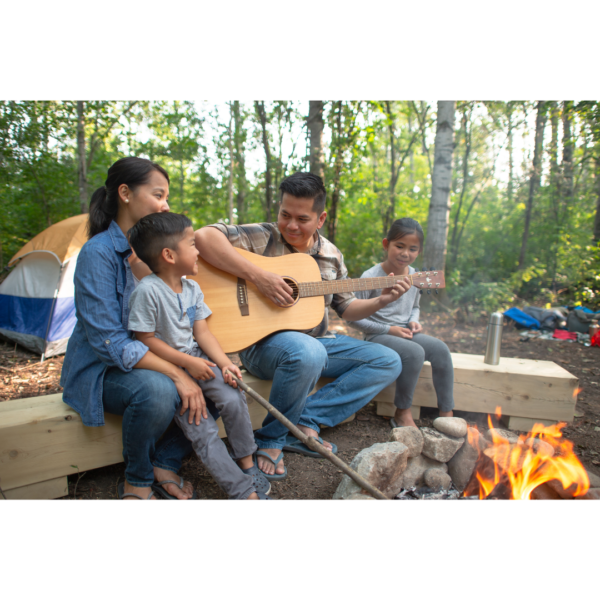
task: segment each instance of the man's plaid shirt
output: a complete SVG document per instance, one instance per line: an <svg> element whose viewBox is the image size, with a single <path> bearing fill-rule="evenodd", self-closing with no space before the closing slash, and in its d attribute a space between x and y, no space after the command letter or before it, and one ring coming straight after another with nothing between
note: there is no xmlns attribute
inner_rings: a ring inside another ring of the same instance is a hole
<svg viewBox="0 0 600 600"><path fill-rule="evenodd" d="M230 243L235 247L268 257L277 257L298 251L284 240L278 228L277 223L262 223L233 226L219 223L211 225L226 235ZM317 230L314 244L308 252L317 261L323 281L330 281L347 278L347 273L342 254L337 247L324 237ZM313 337L333 337L333 332L328 332L328 314L327 307L331 306L340 317L352 301L356 299L354 293L349 292L325 296L325 305L324 318L318 326L306 333Z"/></svg>

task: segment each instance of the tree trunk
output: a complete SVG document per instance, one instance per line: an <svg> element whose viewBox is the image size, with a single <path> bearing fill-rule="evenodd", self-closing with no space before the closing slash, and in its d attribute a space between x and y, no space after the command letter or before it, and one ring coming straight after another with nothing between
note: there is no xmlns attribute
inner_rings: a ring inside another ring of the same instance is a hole
<svg viewBox="0 0 600 600"><path fill-rule="evenodd" d="M87 185L86 145L85 131L84 101L76 101L77 111L77 142L78 164L78 181L80 205L80 210L82 214L88 213L89 209Z"/></svg>
<svg viewBox="0 0 600 600"><path fill-rule="evenodd" d="M230 161L228 183L228 221L229 225L232 225L234 220L233 203L233 189L234 169L235 165L234 156L233 131L233 121L234 117L232 104L230 102L230 117L228 131L229 137L228 146Z"/></svg>
<svg viewBox="0 0 600 600"><path fill-rule="evenodd" d="M507 106L508 110L507 116L508 126L508 166L509 166L507 194L509 201L513 201L514 187L514 173L513 150L513 134L512 107L510 101Z"/></svg>
<svg viewBox="0 0 600 600"><path fill-rule="evenodd" d="M265 110L264 101L262 102L255 101L255 108L261 124L262 132L262 140L266 158L265 183L265 216L266 222L272 222L272 205L273 201L272 190L271 159L271 153L268 139L267 128L267 119Z"/></svg>
<svg viewBox="0 0 600 600"><path fill-rule="evenodd" d="M341 116L342 112L342 101L337 101L337 112L335 124L335 138L336 156L334 166L333 189L330 200L329 206L327 223L328 231L328 240L335 244L335 239L337 230L338 218L337 212L340 194L340 182L343 163L342 134Z"/></svg>
<svg viewBox="0 0 600 600"><path fill-rule="evenodd" d="M437 101L437 124L435 140L434 161L432 179L432 188L428 219L428 231L425 245L423 265L428 268L443 270L445 267L450 206L450 190L452 175L452 158L454 146L453 139L456 101Z"/></svg>
<svg viewBox="0 0 600 600"><path fill-rule="evenodd" d="M310 172L324 180L324 168L325 164L323 146L323 131L324 127L323 116L323 111L324 105L323 101L309 101L309 112L307 124L309 133L310 153Z"/></svg>
<svg viewBox="0 0 600 600"><path fill-rule="evenodd" d="M600 156L595 158L595 184L597 197L596 212L594 224L594 241L599 243L600 239Z"/></svg>
<svg viewBox="0 0 600 600"><path fill-rule="evenodd" d="M539 100L537 107L535 142L533 161L530 181L528 201L526 209L524 230L518 265L518 269L523 269L525 265L525 259L530 226L531 216L534 198L540 186L541 172L541 167L543 148L543 136L547 115L545 102Z"/></svg>
<svg viewBox="0 0 600 600"><path fill-rule="evenodd" d="M563 128L563 151L562 162L563 180L564 184L561 188L562 195L564 195L566 205L569 206L573 198L573 141L571 128L572 120L572 111L573 101L564 101L562 114Z"/></svg>
<svg viewBox="0 0 600 600"><path fill-rule="evenodd" d="M233 105L233 109L235 128L235 159L237 170L237 193L236 198L237 218L237 222L241 224L245 223L245 205L247 184L246 180L244 147L243 122L240 112L240 105L239 101L234 101Z"/></svg>

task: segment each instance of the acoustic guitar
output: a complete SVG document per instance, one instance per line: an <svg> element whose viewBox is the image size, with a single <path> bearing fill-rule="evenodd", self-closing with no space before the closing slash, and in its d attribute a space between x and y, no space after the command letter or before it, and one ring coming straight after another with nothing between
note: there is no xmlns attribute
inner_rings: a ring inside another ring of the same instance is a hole
<svg viewBox="0 0 600 600"><path fill-rule="evenodd" d="M226 353L239 352L275 332L285 330L308 331L317 326L324 317L324 296L335 293L388 288L400 280L401 276L355 279L323 280L317 262L309 254L293 253L278 257L266 257L235 248L246 259L263 269L282 276L293 291L294 303L288 306L277 306L259 292L255 285L250 282L220 270L198 257L198 274L189 278L198 282L204 294L206 303L212 312L207 321L210 329ZM418 289L439 289L445 286L444 274L441 270L415 273L407 276Z"/></svg>

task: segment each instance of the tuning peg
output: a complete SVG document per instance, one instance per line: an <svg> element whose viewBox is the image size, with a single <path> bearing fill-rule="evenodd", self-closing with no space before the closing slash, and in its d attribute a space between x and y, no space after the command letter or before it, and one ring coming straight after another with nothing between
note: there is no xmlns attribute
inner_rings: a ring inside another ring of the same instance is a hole
<svg viewBox="0 0 600 600"><path fill-rule="evenodd" d="M422 295L423 294L423 290L421 289L419 289L419 294Z"/></svg>
<svg viewBox="0 0 600 600"><path fill-rule="evenodd" d="M437 295L439 295L439 291L437 288L435 291L436 296Z"/></svg>
<svg viewBox="0 0 600 600"><path fill-rule="evenodd" d="M427 292L429 294L431 294L431 289L428 289Z"/></svg>

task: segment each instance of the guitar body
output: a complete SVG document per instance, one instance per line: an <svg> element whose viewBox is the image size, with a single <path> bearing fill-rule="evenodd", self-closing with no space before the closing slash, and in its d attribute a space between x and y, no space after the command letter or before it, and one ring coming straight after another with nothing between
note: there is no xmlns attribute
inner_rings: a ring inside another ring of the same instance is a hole
<svg viewBox="0 0 600 600"><path fill-rule="evenodd" d="M187 278L197 281L203 291L206 303L213 313L207 319L208 326L219 342L226 354L241 351L273 333L284 330L309 330L317 326L324 317L324 296L300 298L292 307L278 307L262 295L250 281L245 281L248 315L243 316L238 301L238 278L211 265L199 257L198 262L198 274ZM259 267L276 274L293 279L299 283L321 281L321 275L317 262L309 254L293 253L278 257L266 257L235 248L243 257Z"/></svg>

